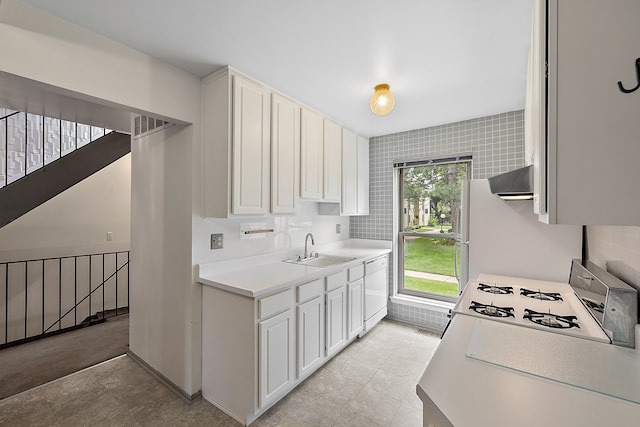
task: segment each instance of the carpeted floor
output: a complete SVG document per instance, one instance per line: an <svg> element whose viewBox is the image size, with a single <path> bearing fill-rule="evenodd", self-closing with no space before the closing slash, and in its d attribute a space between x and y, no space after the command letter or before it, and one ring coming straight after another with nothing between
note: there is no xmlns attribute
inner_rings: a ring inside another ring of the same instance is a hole
<svg viewBox="0 0 640 427"><path fill-rule="evenodd" d="M16 394L120 355L125 354L128 348L129 328L129 315L122 315L108 319L103 323L6 349L0 351L0 399Z"/></svg>

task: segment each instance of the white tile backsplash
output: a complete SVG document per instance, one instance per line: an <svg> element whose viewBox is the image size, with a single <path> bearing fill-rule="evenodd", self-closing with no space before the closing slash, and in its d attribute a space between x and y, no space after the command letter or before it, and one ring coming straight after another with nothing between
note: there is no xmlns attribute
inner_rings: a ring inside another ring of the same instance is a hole
<svg viewBox="0 0 640 427"><path fill-rule="evenodd" d="M311 232L317 245L322 245L349 238L349 217L322 215L318 214L318 204L315 202L300 200L296 215L278 215L259 217L243 216L238 218L222 219L206 218L198 224L201 229L195 234L199 237L194 239L194 244L200 248L193 253L196 254L195 264L212 262L265 254L279 251L296 250L303 248L306 234ZM243 227L263 225L269 228L273 228L275 232L260 234L249 239L242 233ZM209 238L211 233L224 233L224 248L215 250L209 250ZM341 224L341 233L336 234L336 224Z"/></svg>

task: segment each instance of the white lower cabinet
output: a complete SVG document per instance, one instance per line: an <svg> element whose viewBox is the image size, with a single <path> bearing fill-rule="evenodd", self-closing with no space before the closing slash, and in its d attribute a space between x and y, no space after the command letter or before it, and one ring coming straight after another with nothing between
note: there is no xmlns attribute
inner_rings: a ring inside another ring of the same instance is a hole
<svg viewBox="0 0 640 427"><path fill-rule="evenodd" d="M339 288L327 293L326 309L327 313L327 332L326 336L327 346L327 356L332 356L338 352L347 342L346 329L347 308L346 293L346 287Z"/></svg>
<svg viewBox="0 0 640 427"><path fill-rule="evenodd" d="M347 271L345 270L327 277L326 282L327 291L326 296L326 340L327 356L330 357L336 354L347 342Z"/></svg>
<svg viewBox="0 0 640 427"><path fill-rule="evenodd" d="M354 338L363 331L364 319L364 280L361 278L347 285L348 295L348 334L347 338L350 339Z"/></svg>
<svg viewBox="0 0 640 427"><path fill-rule="evenodd" d="M295 327L293 309L285 312L259 323L260 359L260 399L259 406L263 407L273 401L275 397L280 397L280 393L290 388L295 380L294 374L295 360Z"/></svg>
<svg viewBox="0 0 640 427"><path fill-rule="evenodd" d="M249 424L342 349L363 329L363 263L324 277L285 289L267 297L256 299L210 286L203 286L202 328L202 397L244 424Z"/></svg>
<svg viewBox="0 0 640 427"><path fill-rule="evenodd" d="M324 282L322 278L297 287L297 298L298 302L297 311L297 378L304 378L322 364L325 358L324 331L324 313L325 309L324 300Z"/></svg>
<svg viewBox="0 0 640 427"><path fill-rule="evenodd" d="M321 295L298 306L297 311L298 341L298 378L301 378L314 371L322 362L324 358L324 299Z"/></svg>

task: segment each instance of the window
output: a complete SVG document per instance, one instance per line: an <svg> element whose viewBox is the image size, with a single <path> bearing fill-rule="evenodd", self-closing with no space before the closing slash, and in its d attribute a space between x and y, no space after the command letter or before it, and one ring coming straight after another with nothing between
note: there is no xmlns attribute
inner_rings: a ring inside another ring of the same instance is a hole
<svg viewBox="0 0 640 427"><path fill-rule="evenodd" d="M466 280L467 261L461 249L462 238L466 239L466 227L464 223L467 217L465 210L468 206L462 193L463 182L469 179L471 171L471 160L469 156L426 161L399 163L395 165L397 176L395 192L397 206L395 223L397 227L397 293L448 301L455 301L459 293L461 281Z"/></svg>

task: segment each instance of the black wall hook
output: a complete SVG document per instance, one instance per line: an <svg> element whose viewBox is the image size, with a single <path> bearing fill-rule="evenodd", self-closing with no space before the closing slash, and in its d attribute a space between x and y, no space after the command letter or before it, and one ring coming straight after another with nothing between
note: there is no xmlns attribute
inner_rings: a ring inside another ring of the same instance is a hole
<svg viewBox="0 0 640 427"><path fill-rule="evenodd" d="M637 84L634 88L630 89L627 89L623 86L621 81L618 81L618 87L621 92L626 93L630 93L634 92L640 88L640 58L637 58L635 62L637 80Z"/></svg>

